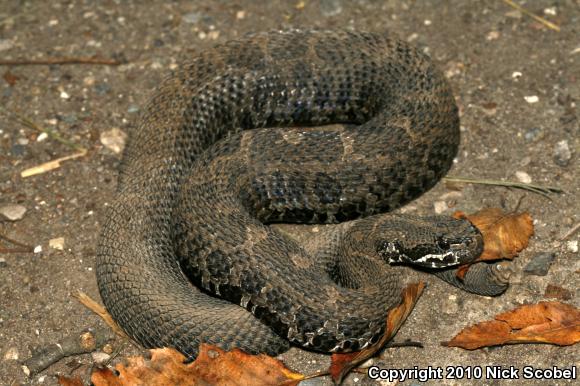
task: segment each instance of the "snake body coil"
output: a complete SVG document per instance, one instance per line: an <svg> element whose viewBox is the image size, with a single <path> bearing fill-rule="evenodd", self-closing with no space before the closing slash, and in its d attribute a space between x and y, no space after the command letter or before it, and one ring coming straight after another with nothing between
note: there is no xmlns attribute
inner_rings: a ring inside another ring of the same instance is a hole
<svg viewBox="0 0 580 386"><path fill-rule="evenodd" d="M121 169L118 194L109 211L98 246L97 277L102 298L111 315L131 337L148 347L171 346L194 358L200 342L209 342L227 349L236 346L250 352L279 353L291 342L322 351L346 351L360 349L381 338L388 309L398 303L404 271L388 263L406 263L441 268L472 260L481 252L481 234L466 221L443 218L382 214L411 200L432 187L448 170L459 145L459 118L449 86L427 57L403 42L387 36L363 33L294 31L261 34L220 45L183 64L164 81L150 101L128 143ZM345 223L324 229L302 246L265 225L272 222Z"/></svg>

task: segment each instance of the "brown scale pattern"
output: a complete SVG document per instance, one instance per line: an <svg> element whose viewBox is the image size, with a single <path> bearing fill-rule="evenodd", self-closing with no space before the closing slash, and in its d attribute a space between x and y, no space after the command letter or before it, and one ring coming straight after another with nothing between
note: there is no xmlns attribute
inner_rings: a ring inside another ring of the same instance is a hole
<svg viewBox="0 0 580 386"><path fill-rule="evenodd" d="M275 354L288 347L288 341L322 351L347 351L364 347L382 336L386 312L398 301L403 275L400 269L387 265L390 258L416 263L415 250L434 254L446 239L463 240L465 247L450 258L428 264L442 266L473 259L481 247L480 235L468 222L441 218L422 219L381 213L397 208L432 187L448 171L459 144L458 114L449 86L427 57L403 42L388 36L353 32L290 31L260 34L218 46L183 64L163 82L150 101L128 143L123 160L117 197L109 210L98 247L97 276L102 299L112 316L129 335L147 347L171 346L194 358L200 342ZM264 224L275 222L333 223L346 221L301 246ZM478 292L486 284L478 281L472 290Z"/></svg>

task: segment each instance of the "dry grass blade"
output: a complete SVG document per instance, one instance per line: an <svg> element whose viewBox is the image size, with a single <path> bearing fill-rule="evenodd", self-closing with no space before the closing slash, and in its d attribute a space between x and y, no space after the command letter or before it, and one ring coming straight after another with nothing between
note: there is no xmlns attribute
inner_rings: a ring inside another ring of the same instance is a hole
<svg viewBox="0 0 580 386"><path fill-rule="evenodd" d="M517 182L509 181L489 180L485 179L475 179L469 178L448 176L443 179L448 182L465 183L485 185L498 186L520 189L529 191L534 193L539 194L551 200L549 194L554 193L563 193L563 190L559 188L550 186L544 186L526 183Z"/></svg>
<svg viewBox="0 0 580 386"><path fill-rule="evenodd" d="M6 59L0 60L0 65L52 65L59 64L57 65L70 64L82 64L105 65L117 66L122 64L122 62L118 60L94 57L62 57L60 58L54 58L32 59L13 59L15 60Z"/></svg>
<svg viewBox="0 0 580 386"><path fill-rule="evenodd" d="M506 4L530 17L549 28L555 31L560 32L560 27L553 23L531 12L510 0L503 0Z"/></svg>
<svg viewBox="0 0 580 386"><path fill-rule="evenodd" d="M0 235L0 239L17 246L16 248L4 248L0 246L0 253L32 253L34 249L33 247L25 244L1 234Z"/></svg>
<svg viewBox="0 0 580 386"><path fill-rule="evenodd" d="M0 112L4 114L9 118L27 127L42 133L46 133L49 137L71 148L80 152L84 151L86 152L85 148L62 137L55 131L45 127L42 127L30 119L20 114L2 107L0 107Z"/></svg>

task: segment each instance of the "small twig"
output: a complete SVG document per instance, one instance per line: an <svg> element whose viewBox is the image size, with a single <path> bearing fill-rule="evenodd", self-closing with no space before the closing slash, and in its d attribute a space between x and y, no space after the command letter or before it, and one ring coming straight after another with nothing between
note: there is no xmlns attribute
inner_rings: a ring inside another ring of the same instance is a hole
<svg viewBox="0 0 580 386"><path fill-rule="evenodd" d="M80 303L90 310L96 314L117 334L125 338L130 339L118 324L114 321L112 317L103 306L98 303L83 292L79 291L73 295Z"/></svg>
<svg viewBox="0 0 580 386"><path fill-rule="evenodd" d="M87 151L83 147L66 139L62 137L55 131L46 127L42 127L30 119L20 114L2 107L0 107L0 112L4 113L8 117L25 126L39 132L46 133L50 137L55 140L75 150L80 151Z"/></svg>
<svg viewBox="0 0 580 386"><path fill-rule="evenodd" d="M559 188L550 186L543 186L525 183L508 181L489 180L483 179L475 179L460 177L455 177L449 176L444 178L444 180L450 182L466 183L486 185L509 187L514 188L521 189L533 192L541 195L551 200L550 193L563 193L563 190Z"/></svg>
<svg viewBox="0 0 580 386"><path fill-rule="evenodd" d="M577 232L580 228L580 223L577 223L576 225L572 227L569 231L560 238L559 241L563 241L565 240Z"/></svg>
<svg viewBox="0 0 580 386"><path fill-rule="evenodd" d="M424 348L423 344L420 342L413 341L409 340L406 340L402 342L395 342L391 341L389 342L383 347L384 349L389 348L396 348L409 347Z"/></svg>
<svg viewBox="0 0 580 386"><path fill-rule="evenodd" d="M59 168L61 166L61 162L81 157L85 156L88 150L84 149L76 153L55 159L33 167L26 169L21 172L21 177L24 178L39 174L41 174L51 170Z"/></svg>
<svg viewBox="0 0 580 386"><path fill-rule="evenodd" d="M81 64L104 65L108 65L115 66L123 64L123 62L114 59L110 59L94 57L62 57L60 58L54 58L32 59L20 59L8 60L4 59L0 60L0 65L52 65L57 64L61 65L72 64Z"/></svg>
<svg viewBox="0 0 580 386"><path fill-rule="evenodd" d="M99 329L86 331L80 334L65 338L59 343L53 343L39 350L23 363L23 369L28 376L33 375L45 369L65 357L92 352L102 347L110 340L114 338L114 333L108 328L97 328Z"/></svg>
<svg viewBox="0 0 580 386"><path fill-rule="evenodd" d="M33 247L20 242L10 238L4 235L0 234L0 239L6 241L19 247L20 248L4 248L0 247L0 253L31 253L35 250L34 249Z"/></svg>
<svg viewBox="0 0 580 386"><path fill-rule="evenodd" d="M503 0L506 4L534 19L549 28L558 32L560 32L560 27L553 23L531 12L510 0Z"/></svg>
<svg viewBox="0 0 580 386"><path fill-rule="evenodd" d="M517 212L521 205L523 201L526 196L524 195L522 195L518 200L514 209L513 209L512 213L517 213Z"/></svg>

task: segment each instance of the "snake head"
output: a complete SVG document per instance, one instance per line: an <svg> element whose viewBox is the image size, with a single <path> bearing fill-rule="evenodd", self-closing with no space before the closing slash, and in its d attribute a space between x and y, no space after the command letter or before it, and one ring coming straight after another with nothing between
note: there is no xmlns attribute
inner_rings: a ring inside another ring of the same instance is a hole
<svg viewBox="0 0 580 386"><path fill-rule="evenodd" d="M390 263L404 263L429 268L443 268L471 262L479 256L483 249L483 238L479 230L466 220L458 220L451 218L446 218L442 222L440 217L436 221L430 222L426 220L424 224L415 224L415 232L396 239L386 240L379 243L378 252L381 257Z"/></svg>

